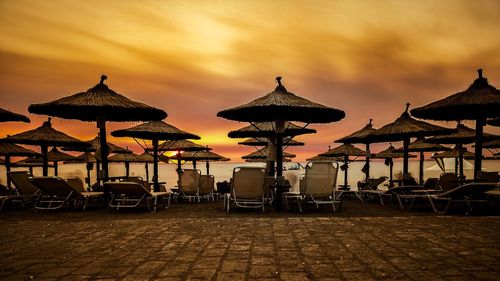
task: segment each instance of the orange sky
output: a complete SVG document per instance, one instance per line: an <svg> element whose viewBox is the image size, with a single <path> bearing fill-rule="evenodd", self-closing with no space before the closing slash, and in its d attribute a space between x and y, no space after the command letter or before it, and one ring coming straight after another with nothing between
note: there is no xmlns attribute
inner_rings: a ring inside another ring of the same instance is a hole
<svg viewBox="0 0 500 281"><path fill-rule="evenodd" d="M498 88L500 79L500 1L351 1L0 1L0 106L26 115L28 104L44 102L88 89L97 83L101 74L108 74L107 85L128 97L166 110L169 115L166 122L202 137L201 143L210 145L214 151L237 160L253 149L236 145L237 140L227 139L227 132L246 124L216 118L217 111L250 101L273 90L275 86L274 77L281 75L288 90L311 100L344 110L347 116L341 122L324 125L312 125L319 133L297 138L308 145L290 149L301 160L325 150L335 140L364 126L369 118L373 118L375 128L391 122L401 113L406 102L419 106L465 89L476 78L476 69L482 67L491 84ZM53 124L56 128L83 139L91 139L97 132L94 123L56 119ZM32 124L2 123L2 137L38 126L44 117L30 114ZM132 140L117 139L111 141L139 150ZM128 127L133 123L111 123L109 130ZM500 133L499 129L487 127L486 132Z"/></svg>

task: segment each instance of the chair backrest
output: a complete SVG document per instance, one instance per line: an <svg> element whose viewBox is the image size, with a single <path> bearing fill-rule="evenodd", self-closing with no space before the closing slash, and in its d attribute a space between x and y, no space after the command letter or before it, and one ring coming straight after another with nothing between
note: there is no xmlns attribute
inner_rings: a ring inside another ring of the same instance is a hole
<svg viewBox="0 0 500 281"><path fill-rule="evenodd" d="M336 186L338 170L338 163L326 162L310 162L306 167L304 181L304 185L305 193L313 197L326 197L332 195Z"/></svg>
<svg viewBox="0 0 500 281"><path fill-rule="evenodd" d="M500 180L500 176L498 172L488 172L480 171L479 174L478 180L481 182L494 183L499 182Z"/></svg>
<svg viewBox="0 0 500 281"><path fill-rule="evenodd" d="M121 181L124 182L134 182L140 184L146 188L147 190L151 191L151 189L150 184L146 181L144 181L142 177L135 176L133 177L127 177L122 179Z"/></svg>
<svg viewBox="0 0 500 281"><path fill-rule="evenodd" d="M266 169L257 167L237 167L233 169L233 173L231 189L231 195L233 198L248 199L262 198L264 193L264 187L266 179Z"/></svg>
<svg viewBox="0 0 500 281"><path fill-rule="evenodd" d="M31 195L35 194L38 190L38 187L33 184L29 179L31 176L30 172L24 171L12 171L14 172L10 172L8 176L9 176L11 181L14 185L17 191L20 195Z"/></svg>
<svg viewBox="0 0 500 281"><path fill-rule="evenodd" d="M367 183L362 187L360 188L363 190L377 190L379 185L386 181L387 177L383 176L375 179L369 179ZM360 187L359 184L358 187Z"/></svg>
<svg viewBox="0 0 500 281"><path fill-rule="evenodd" d="M76 191L64 179L57 177L30 177L30 181L36 186L44 193L48 195L57 196L61 196L65 197L71 195L69 194Z"/></svg>
<svg viewBox="0 0 500 281"><path fill-rule="evenodd" d="M183 193L188 194L195 194L199 192L199 187L200 181L201 171L197 169L185 169L181 171L179 182L179 187L182 191Z"/></svg>
<svg viewBox="0 0 500 281"><path fill-rule="evenodd" d="M67 183L76 191L80 193L85 191L85 189L82 180L79 178L69 178L65 180L67 181Z"/></svg>
<svg viewBox="0 0 500 281"><path fill-rule="evenodd" d="M118 195L122 195L134 197L140 197L147 194L150 195L150 193L142 184L135 182L105 182L104 184L104 188L105 190L109 190L114 193Z"/></svg>
<svg viewBox="0 0 500 281"><path fill-rule="evenodd" d="M199 185L199 193L202 194L209 194L213 192L215 183L214 176L212 175L202 175L200 176Z"/></svg>
<svg viewBox="0 0 500 281"><path fill-rule="evenodd" d="M438 179L437 188L442 190L445 191L451 190L459 186L459 181L458 176L454 173L442 173Z"/></svg>

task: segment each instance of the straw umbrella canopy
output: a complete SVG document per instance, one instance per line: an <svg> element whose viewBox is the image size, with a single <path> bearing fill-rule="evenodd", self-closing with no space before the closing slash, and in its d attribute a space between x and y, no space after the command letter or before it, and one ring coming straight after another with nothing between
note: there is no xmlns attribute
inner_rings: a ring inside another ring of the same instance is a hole
<svg viewBox="0 0 500 281"><path fill-rule="evenodd" d="M159 146L158 150L162 152L171 151L176 151L177 161L177 171L179 174L182 169L180 155L182 151L207 151L212 149L205 146L200 145L188 140L168 140L158 145ZM196 170L196 160L193 160L193 166Z"/></svg>
<svg viewBox="0 0 500 281"><path fill-rule="evenodd" d="M100 154L101 152L100 139L100 135L98 132L98 135L94 138L85 142L90 144L90 147L86 148L83 148L63 147L62 150L69 151L92 151ZM132 153L132 151L109 142L107 142L107 149L109 153Z"/></svg>
<svg viewBox="0 0 500 281"><path fill-rule="evenodd" d="M466 148L459 145L456 145L453 149L437 154L436 154L431 157L436 158L454 158L455 160L455 173L460 175L460 181L463 181L464 177L463 166L464 166L463 161L463 159L472 159L474 158L474 154L468 151Z"/></svg>
<svg viewBox="0 0 500 281"><path fill-rule="evenodd" d="M254 158L250 159L245 159L245 162L250 163L266 163L268 162L267 159L263 158ZM291 158L283 157L282 160L283 163L292 162Z"/></svg>
<svg viewBox="0 0 500 281"><path fill-rule="evenodd" d="M244 141L240 142L237 143L241 145L254 146L262 146L267 147L269 143L268 139L264 138L249 138ZM305 145L305 143L298 141L295 140L289 137L290 138L284 138L283 143L283 145L290 146L301 146Z"/></svg>
<svg viewBox="0 0 500 281"><path fill-rule="evenodd" d="M332 157L339 156L344 158L344 187L348 187L348 170L349 156L365 156L367 155L366 151L364 151L350 144L343 144L339 146L332 149L330 149L326 152L318 154L321 156Z"/></svg>
<svg viewBox="0 0 500 281"><path fill-rule="evenodd" d="M126 177L129 177L130 171L130 163L150 163L154 161L154 158L146 152L140 155L132 153L124 154L116 154L112 156L108 159L110 163L113 162L123 162L125 165L126 173Z"/></svg>
<svg viewBox="0 0 500 281"><path fill-rule="evenodd" d="M24 132L4 138L0 142L4 142L21 144L32 145L36 145L41 147L41 151L43 158L43 176L48 176L48 146L64 146L87 147L90 145L66 134L53 128L51 124L51 118L50 118L45 122L40 127Z"/></svg>
<svg viewBox="0 0 500 281"><path fill-rule="evenodd" d="M29 118L23 115L16 113L0 108L0 122L7 122L11 121L22 122L30 123L30 122Z"/></svg>
<svg viewBox="0 0 500 281"><path fill-rule="evenodd" d="M196 135L180 130L177 128L162 121L153 121L145 123L126 129L113 131L111 134L116 137L131 137L135 139L144 139L152 141L153 151L153 182L155 191L159 191L158 174L158 154L159 140L175 140L196 139L200 139L200 137Z"/></svg>
<svg viewBox="0 0 500 281"><path fill-rule="evenodd" d="M26 167L28 168L30 173L33 175L33 168L36 167L43 167L43 161L41 157L39 156L31 156L13 163L11 163L12 167ZM48 165L48 167L53 167L53 165Z"/></svg>
<svg viewBox="0 0 500 281"><path fill-rule="evenodd" d="M275 137L276 129L276 125L272 122L256 122L249 125L236 130L231 131L228 133L228 137L233 138L261 137L265 138L269 138L273 139ZM282 134L283 137L287 136L290 137L306 134L316 133L316 130L297 125L291 122L284 122L284 130Z"/></svg>
<svg viewBox="0 0 500 281"><path fill-rule="evenodd" d="M419 154L419 183L423 185L424 183L424 152L433 152L450 150L450 148L439 144L427 143L423 138L419 138L413 142L408 145L408 152L418 152ZM395 151L400 152L404 152L404 151L403 147L400 148Z"/></svg>
<svg viewBox="0 0 500 281"><path fill-rule="evenodd" d="M476 138L476 131L470 128L469 128L462 124L458 123L456 127L456 131L453 133L448 135L438 136L433 137L426 140L426 142L432 143L447 144L455 144L457 148L457 152L461 152L463 144L469 144L475 142ZM458 157L459 162L459 166L460 180L463 176L463 156L459 154ZM483 133L482 137L483 141L487 141L495 139L499 137L494 135Z"/></svg>
<svg viewBox="0 0 500 281"><path fill-rule="evenodd" d="M477 180L481 170L483 133L483 127L486 123L486 118L496 118L500 117L500 91L489 84L487 80L482 74L482 69L478 69L478 78L464 91L452 95L448 97L431 103L422 107L413 109L412 114L417 117L426 119L447 121L460 120L476 120L476 129L474 169L474 179Z"/></svg>
<svg viewBox="0 0 500 281"><path fill-rule="evenodd" d="M193 161L194 164L196 160L197 161L206 161L206 168L207 176L209 173L210 166L209 162L214 161L230 161L230 159L213 152L209 151L188 151L181 154L180 155L180 159L187 161Z"/></svg>
<svg viewBox="0 0 500 281"><path fill-rule="evenodd" d="M486 141L483 145L483 148L500 148L500 138L494 140L487 142Z"/></svg>
<svg viewBox="0 0 500 281"><path fill-rule="evenodd" d="M68 119L74 119L83 121L96 122L99 129L100 143L106 143L106 122L111 121L123 122L128 121L142 121L161 120L167 117L167 113L163 110L152 107L140 102L133 101L120 94L110 89L104 82L107 78L107 75L102 75L99 83L86 91L58 99L47 103L30 105L28 109L30 113L41 114ZM108 179L108 164L107 157L109 153L108 148L109 147L102 145L100 153L102 159L103 177L105 181Z"/></svg>
<svg viewBox="0 0 500 281"><path fill-rule="evenodd" d="M500 117L496 118L488 120L487 119L487 124L493 126L495 126L499 127L500 125Z"/></svg>
<svg viewBox="0 0 500 281"><path fill-rule="evenodd" d="M9 174L11 166L11 157L14 156L39 156L40 154L36 152L17 145L10 143L0 143L0 156L4 156L4 163L1 165L5 165L6 171L7 186L10 190L11 184Z"/></svg>
<svg viewBox="0 0 500 281"><path fill-rule="evenodd" d="M99 161L95 155L88 151L85 152L71 159L64 161L65 164L86 163L87 178L86 180L87 182L89 188L90 186L90 181L91 171L93 168L93 164L99 162Z"/></svg>
<svg viewBox="0 0 500 281"><path fill-rule="evenodd" d="M403 150L404 155L408 155L408 146L412 137L423 137L449 133L454 131L449 129L417 120L411 117L408 111L410 104L406 103L406 110L395 121L384 126L376 130L372 136L370 137L373 142L403 141ZM403 159L403 176L408 175L408 157L404 156Z"/></svg>
<svg viewBox="0 0 500 281"><path fill-rule="evenodd" d="M58 162L63 161L71 160L75 157L71 155L60 151L55 147L53 147L47 154L47 159L49 162L53 162L54 168L54 175L57 176L58 176Z"/></svg>
<svg viewBox="0 0 500 281"><path fill-rule="evenodd" d="M372 158L385 159L385 164L389 166L389 181L392 186L393 178L393 163L392 159L397 158L404 158L405 154L402 152L398 152L395 147L390 144L388 148L387 149L373 155ZM414 158L417 156L409 154L408 155L409 158Z"/></svg>
<svg viewBox="0 0 500 281"><path fill-rule="evenodd" d="M366 148L366 154L367 152L366 158L365 169L366 173L366 180L370 179L370 144L371 142L370 137L375 133L376 129L373 128L372 123L373 119L369 119L369 123L359 130L351 134L340 139L335 141L337 143L358 143L365 144Z"/></svg>
<svg viewBox="0 0 500 281"><path fill-rule="evenodd" d="M241 157L243 159L268 159L269 155L268 150L266 149L261 149L256 151ZM297 155L286 152L283 152L283 157L281 158L292 158L297 157L295 156Z"/></svg>
<svg viewBox="0 0 500 281"><path fill-rule="evenodd" d="M329 157L316 155L316 156L311 157L306 159L306 161L311 162L334 162L343 161L343 157Z"/></svg>

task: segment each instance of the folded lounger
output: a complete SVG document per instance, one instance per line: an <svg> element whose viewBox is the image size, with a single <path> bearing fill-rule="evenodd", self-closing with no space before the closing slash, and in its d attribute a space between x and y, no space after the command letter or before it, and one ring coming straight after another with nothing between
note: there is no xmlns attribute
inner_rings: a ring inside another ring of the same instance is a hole
<svg viewBox="0 0 500 281"><path fill-rule="evenodd" d="M171 192L151 192L142 185L136 182L105 182L104 185L105 190L109 190L112 194L111 200L109 202L109 207L118 209L123 208L135 208L139 207L141 203L145 203L148 209L151 210L150 201L153 201L153 211L155 212L157 208L158 199L160 199L166 209L170 206Z"/></svg>

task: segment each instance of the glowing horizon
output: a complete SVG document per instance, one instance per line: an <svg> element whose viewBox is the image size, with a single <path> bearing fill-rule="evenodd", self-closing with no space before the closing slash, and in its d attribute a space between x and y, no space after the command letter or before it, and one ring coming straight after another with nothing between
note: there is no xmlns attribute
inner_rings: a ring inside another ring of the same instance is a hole
<svg viewBox="0 0 500 281"><path fill-rule="evenodd" d="M373 117L376 129L395 120L404 110L406 101L417 107L466 89L476 77L476 69L482 68L491 85L498 88L500 80L500 37L493 35L498 33L500 1L427 1L411 2L389 1L260 1L244 2L222 1L129 1L0 1L0 57L3 63L0 69L1 107L30 116L31 124L2 123L3 136L38 127L46 117L27 113L28 104L45 102L86 90L98 83L101 74L107 74L110 88L130 98L166 110L169 116L164 121L181 129L201 136L200 144L208 145L217 153L238 161L254 148L236 145L240 139L228 139L227 132L246 125L215 117L218 111L245 103L272 91L275 86L274 78L281 75L288 90L302 97L346 111L346 118L339 122L330 124L312 125L319 133L297 137L305 146L288 149L301 161L326 150L336 140L361 128ZM94 123L53 118L54 127L83 140L91 139L98 133ZM132 139L109 137L109 141L141 153L139 147ZM108 131L129 127L138 123L109 123ZM500 134L500 129L487 126L486 132ZM389 144L376 144L373 151L385 149ZM455 123L437 123L454 128ZM474 122L466 122L472 128Z"/></svg>

